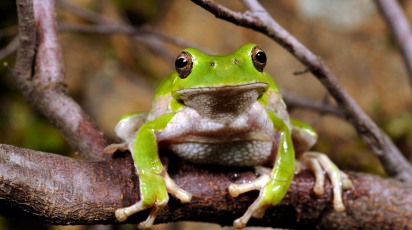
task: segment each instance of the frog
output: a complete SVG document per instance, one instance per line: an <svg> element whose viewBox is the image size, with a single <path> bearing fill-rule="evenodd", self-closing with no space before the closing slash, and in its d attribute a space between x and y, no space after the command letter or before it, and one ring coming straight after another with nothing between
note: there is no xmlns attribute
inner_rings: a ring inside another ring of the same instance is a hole
<svg viewBox="0 0 412 230"><path fill-rule="evenodd" d="M244 228L251 218L262 218L267 208L279 204L286 194L297 170L307 168L314 172L315 178L314 192L320 196L324 193L325 171L331 182L333 191L333 207L339 211L343 211L342 191L351 187L350 178L336 166L326 155L309 151L317 141L317 134L311 126L303 122L290 118L287 108L279 88L271 75L264 71L267 61L267 57L264 51L254 43L247 43L231 54L223 55L209 55L195 48L186 48L175 59L175 70L158 85L153 99L151 112L145 113L134 113L124 116L115 127L115 133L124 142L107 146L104 152L111 153L118 151L130 151L139 180L140 199L130 206L117 209L114 214L120 223L136 213L146 209L151 209L147 219L138 224L139 229L151 228L157 215L169 202L169 193L184 203L191 202L192 194L179 187L168 174L166 165L159 155L160 145L169 150L184 161L202 165L219 165L225 167L254 167L258 177L254 180L239 184L231 183L228 187L228 193L235 198L244 193L258 189L259 195L242 216L233 221L235 228Z"/></svg>

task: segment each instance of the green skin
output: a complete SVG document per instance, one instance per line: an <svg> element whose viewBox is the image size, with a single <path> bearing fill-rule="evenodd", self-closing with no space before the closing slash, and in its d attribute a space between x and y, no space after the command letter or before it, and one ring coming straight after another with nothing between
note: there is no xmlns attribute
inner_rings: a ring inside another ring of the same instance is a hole
<svg viewBox="0 0 412 230"><path fill-rule="evenodd" d="M277 85L269 74L257 71L250 60L249 53L254 44L247 44L238 49L234 55L220 56L210 56L196 49L190 48L184 50L193 55L199 63L209 63L218 59L219 63L223 63L218 68L211 71L208 65L194 65L192 72L189 77L183 80L179 78L176 72L172 73L168 78L159 85L155 93L154 100L162 96L170 94L174 95L174 99L171 103L173 111L158 118L142 126L139 130L136 137L133 154L133 158L141 181L142 200L147 200L148 208L156 201L168 200L168 196L164 184L159 175L164 167L159 159L158 148L154 131L160 131L164 129L175 113L186 106L176 100L178 90L190 88L211 87L219 87L227 85L236 85L257 82L263 82L269 85L268 92L272 91L278 93L279 89ZM278 152L272 172L271 181L266 187L261 206L268 204L276 205L281 201L286 193L291 183L295 169L295 154L289 129L283 120L276 116L273 112L268 110L269 115L275 130L281 133L281 135ZM238 61L245 64L240 68L230 68L233 64L231 59L236 56ZM267 92L258 101L265 105ZM239 57L238 54L247 54ZM228 73L227 69L232 69Z"/></svg>
<svg viewBox="0 0 412 230"><path fill-rule="evenodd" d="M169 134L162 135L168 126L172 125L177 114L188 107L184 98L187 89L214 89L227 86L237 86L258 83L265 85L257 100L263 109L263 115L271 124L270 132L278 133L277 144L277 152L269 180L261 187L259 197L250 209L251 214L263 213L267 207L278 204L282 200L291 184L295 171L295 151L291 133L305 133L297 136L302 143L307 143L305 149L310 148L316 140L316 134L311 127L301 122L289 119L277 85L269 74L256 68L251 57L251 52L256 44L246 44L238 49L235 53L229 55L215 56L208 55L196 49L191 48L183 50L193 56L193 65L189 75L182 79L176 71L170 74L157 88L153 101L153 107L146 120L140 127L130 128L138 130L136 135L122 134L129 145L137 172L139 176L141 196L138 211L153 207L159 204L165 205L168 201L168 190L165 184L165 171L159 156L158 147L159 141L168 140ZM127 122L130 116L126 116L121 120ZM240 221L247 222L249 217ZM126 218L133 213L126 213ZM150 223L142 227L149 227ZM119 217L120 222L125 220ZM183 202L191 201L189 198Z"/></svg>

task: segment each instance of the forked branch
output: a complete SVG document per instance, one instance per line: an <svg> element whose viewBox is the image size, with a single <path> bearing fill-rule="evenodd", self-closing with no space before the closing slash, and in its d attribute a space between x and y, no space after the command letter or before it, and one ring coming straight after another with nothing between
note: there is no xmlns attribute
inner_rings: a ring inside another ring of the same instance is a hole
<svg viewBox="0 0 412 230"><path fill-rule="evenodd" d="M13 71L13 75L16 82L21 91L34 108L47 117L54 126L58 128L72 147L84 155L83 156L89 159L100 159L104 158L103 149L110 141L97 127L93 121L73 99L68 96L65 81L65 73L61 50L57 36L54 4L54 0L17 0L19 24L19 44L17 52L16 65Z"/></svg>
<svg viewBox="0 0 412 230"><path fill-rule="evenodd" d="M103 161L80 161L49 153L44 153L0 144L0 213L10 216L11 212L32 216L53 224L104 224L115 223L114 209L127 206L138 200L138 180L130 157L124 157ZM35 108L44 113L62 132L71 145L87 158L102 158L103 154L102 150L108 141L78 105L66 93L61 53L57 40L53 0L35 0L35 9L31 0L18 0L19 14L19 44L17 60L14 75L21 90ZM412 199L409 186L393 180L387 180L377 177L354 173L348 173L354 184L354 189L344 194L346 212L336 212L331 206L330 184L326 186L326 193L321 198L314 196L312 190L314 179L310 173L302 172L296 176L287 196L280 205L270 209L264 219L251 221L250 225L296 228L330 228L330 226L371 229L384 228L412 228ZM176 162L170 166L170 174L182 188L194 194L192 202L183 205L172 199L167 209L158 218L159 222L186 220L211 222L230 225L232 220L241 215L255 198L257 194L253 192L234 199L227 194L227 187L231 182L251 180L256 176L251 170L241 171L234 169L216 169L212 171L181 162ZM239 22L262 31L275 38L297 56L316 75L333 90L339 87L330 72L318 58L309 52L292 37L287 34L274 24L267 26L257 15L236 13L234 17ZM358 108L352 105L351 99L345 98L345 94L336 93L335 98L344 110L346 116L356 124L364 121L362 116L356 113ZM141 221L148 214L143 212L128 220L135 223ZM393 170L393 174L406 180L409 172L406 168L406 174L401 175L398 170ZM358 129L365 129L366 136L372 135L367 124ZM389 164L394 164L401 159L396 158ZM278 31L273 30L274 25ZM405 169L401 163L401 169Z"/></svg>

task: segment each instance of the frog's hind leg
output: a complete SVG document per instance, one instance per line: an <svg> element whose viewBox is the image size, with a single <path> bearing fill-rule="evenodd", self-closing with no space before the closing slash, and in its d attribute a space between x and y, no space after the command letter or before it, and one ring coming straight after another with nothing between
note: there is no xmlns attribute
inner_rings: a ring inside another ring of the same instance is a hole
<svg viewBox="0 0 412 230"><path fill-rule="evenodd" d="M233 225L237 228L244 228L251 217L262 218L267 208L279 204L286 194L291 184L295 168L295 153L289 128L285 122L274 113L268 110L267 112L274 127L280 134L278 146L277 148L273 149L277 153L274 162L274 166L270 171L260 167L256 167L256 171L262 175L250 183L242 184L231 184L229 188L229 193L234 196L253 190L259 190L259 195L256 200L252 203L244 214L244 215L234 221Z"/></svg>
<svg viewBox="0 0 412 230"><path fill-rule="evenodd" d="M239 218L234 221L234 226L239 229L244 228L251 217L257 218L261 218L264 216L266 209L270 207L270 202L261 202L265 200L264 193L265 195L265 186L270 182L271 178L271 169L260 166L256 166L255 170L259 177L252 181L248 183L236 184L232 183L228 188L229 192L232 197L236 197L244 193L255 190L261 191L260 192L258 197L247 210L242 217Z"/></svg>
<svg viewBox="0 0 412 230"><path fill-rule="evenodd" d="M343 211L345 208L342 199L342 190L348 189L352 187L352 183L346 174L338 169L338 167L324 154L319 153L315 152L306 152L302 155L301 159L306 166L314 173L315 177L315 181L314 192L319 196L324 193L324 173L326 173L330 180L333 188L333 205L335 210L339 211Z"/></svg>

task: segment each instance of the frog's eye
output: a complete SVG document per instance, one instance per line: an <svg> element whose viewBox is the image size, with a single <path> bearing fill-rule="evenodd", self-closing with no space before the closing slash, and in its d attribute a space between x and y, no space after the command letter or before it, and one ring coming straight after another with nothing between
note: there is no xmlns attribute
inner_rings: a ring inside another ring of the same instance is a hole
<svg viewBox="0 0 412 230"><path fill-rule="evenodd" d="M189 53L185 51L184 51L176 58L175 63L175 68L180 78L183 79L187 77L191 72L193 65L193 56Z"/></svg>
<svg viewBox="0 0 412 230"><path fill-rule="evenodd" d="M252 61L254 66L258 71L263 72L263 70L266 64L267 59L266 56L265 52L260 48L257 46L256 46L252 49L251 54Z"/></svg>

